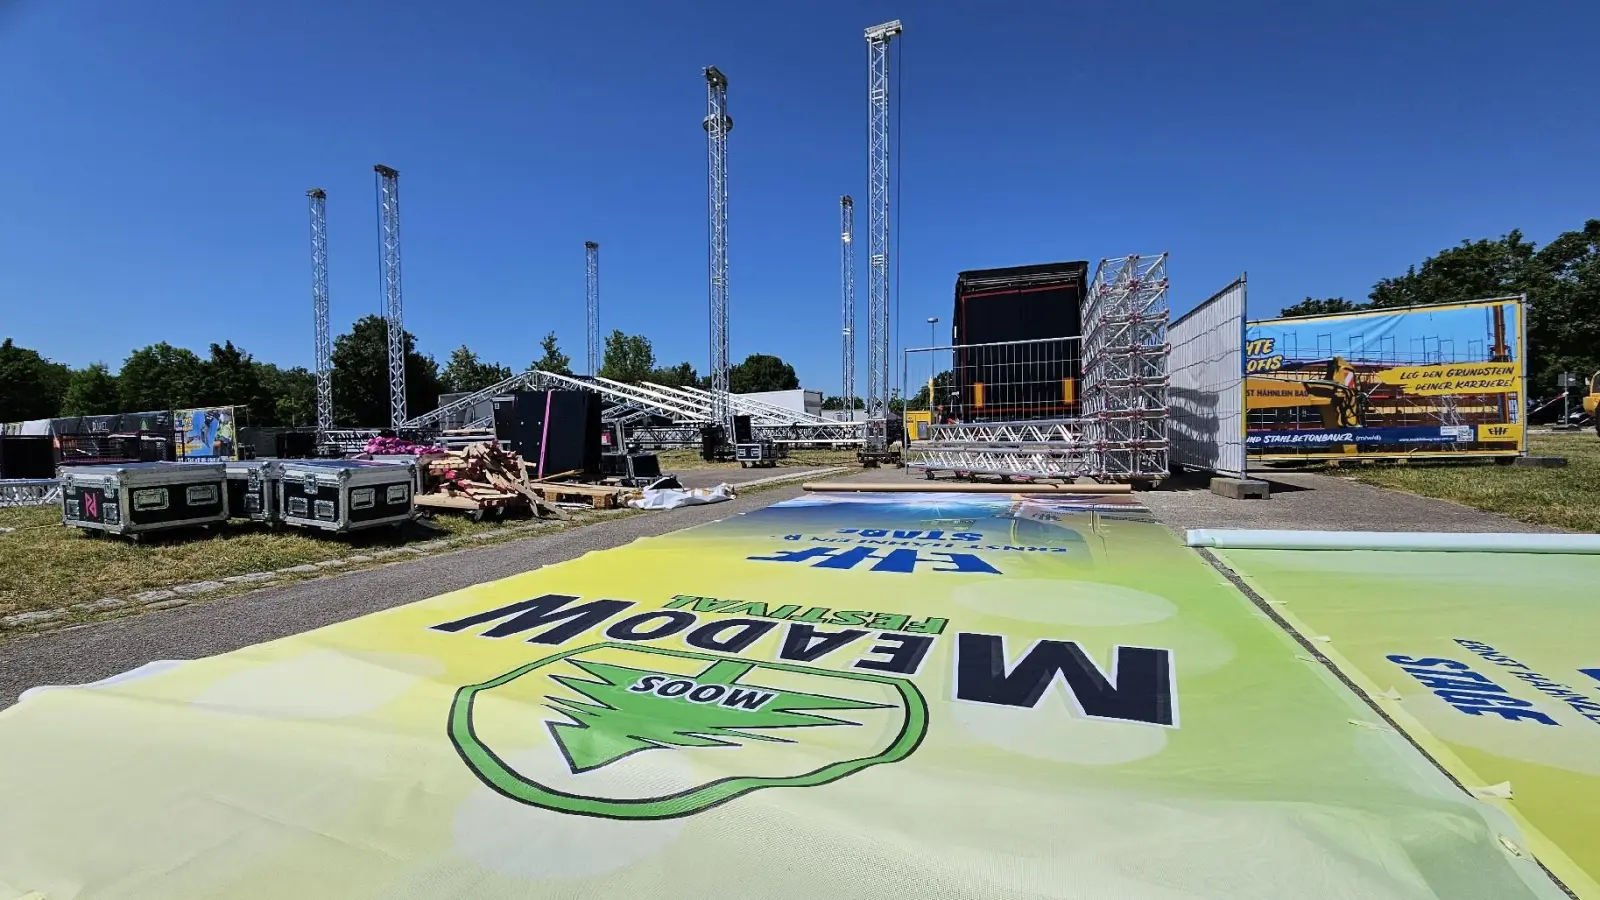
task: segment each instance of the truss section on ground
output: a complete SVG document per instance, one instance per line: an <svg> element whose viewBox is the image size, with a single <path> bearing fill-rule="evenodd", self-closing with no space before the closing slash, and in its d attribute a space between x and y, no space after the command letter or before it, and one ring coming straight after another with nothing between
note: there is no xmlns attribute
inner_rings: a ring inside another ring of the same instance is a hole
<svg viewBox="0 0 1600 900"><path fill-rule="evenodd" d="M0 483L0 508L35 506L43 506L60 503L60 483L55 479L2 479Z"/></svg>
<svg viewBox="0 0 1600 900"><path fill-rule="evenodd" d="M1088 474L1102 480L1128 481L1165 478L1168 474L1167 397L1169 346L1165 335L1169 318L1166 254L1105 259L1099 264L1082 307L1081 321L1085 330L1082 384L1085 435L1091 448Z"/></svg>

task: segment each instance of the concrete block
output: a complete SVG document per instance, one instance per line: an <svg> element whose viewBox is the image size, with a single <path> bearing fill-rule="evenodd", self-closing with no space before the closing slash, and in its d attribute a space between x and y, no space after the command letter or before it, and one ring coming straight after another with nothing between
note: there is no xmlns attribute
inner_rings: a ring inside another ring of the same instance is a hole
<svg viewBox="0 0 1600 900"><path fill-rule="evenodd" d="M202 581L202 582L180 585L173 588L174 591L180 594L193 594L204 593L221 589L225 587L224 583L217 581Z"/></svg>
<svg viewBox="0 0 1600 900"><path fill-rule="evenodd" d="M1254 479L1244 479L1225 477L1213 477L1210 482L1210 492L1223 497L1236 500L1257 499L1269 499L1270 490L1267 482Z"/></svg>
<svg viewBox="0 0 1600 900"><path fill-rule="evenodd" d="M1559 468L1568 466L1566 457L1548 456L1523 456L1515 458L1513 465L1522 467L1543 468Z"/></svg>

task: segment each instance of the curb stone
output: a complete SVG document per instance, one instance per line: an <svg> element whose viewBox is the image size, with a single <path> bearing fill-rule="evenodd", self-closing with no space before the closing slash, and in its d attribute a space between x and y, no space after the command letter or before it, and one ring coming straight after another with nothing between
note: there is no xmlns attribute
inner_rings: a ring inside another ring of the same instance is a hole
<svg viewBox="0 0 1600 900"><path fill-rule="evenodd" d="M172 589L179 594L193 594L206 593L224 588L226 585L219 581L203 581L199 582L176 586Z"/></svg>

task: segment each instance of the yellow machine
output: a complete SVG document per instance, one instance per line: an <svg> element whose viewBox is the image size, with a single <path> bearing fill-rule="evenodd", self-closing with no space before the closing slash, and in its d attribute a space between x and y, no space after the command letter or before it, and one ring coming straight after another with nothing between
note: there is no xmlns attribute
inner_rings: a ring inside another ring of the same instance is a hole
<svg viewBox="0 0 1600 900"><path fill-rule="evenodd" d="M1587 394L1581 401L1583 410L1594 419L1597 436L1600 436L1600 371L1592 375Z"/></svg>
<svg viewBox="0 0 1600 900"><path fill-rule="evenodd" d="M1355 369L1341 357L1336 356L1329 360L1321 378L1296 377L1292 374L1254 375L1247 379L1248 405L1250 409L1307 407L1318 407L1325 428L1359 427L1363 424Z"/></svg>

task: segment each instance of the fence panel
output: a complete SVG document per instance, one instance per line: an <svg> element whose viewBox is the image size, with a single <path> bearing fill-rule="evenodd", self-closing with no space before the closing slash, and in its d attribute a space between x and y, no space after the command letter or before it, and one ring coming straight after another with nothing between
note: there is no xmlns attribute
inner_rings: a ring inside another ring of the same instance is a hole
<svg viewBox="0 0 1600 900"><path fill-rule="evenodd" d="M1172 462L1182 466L1241 477L1245 470L1244 376L1243 360L1247 282L1243 276L1169 326L1168 337L1171 345L1168 401L1170 409L1169 436Z"/></svg>

